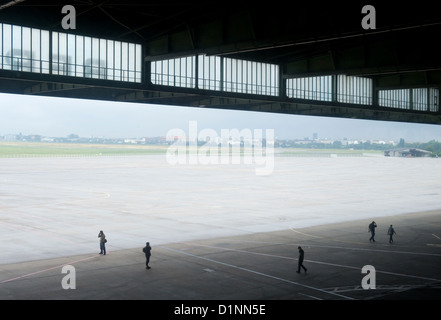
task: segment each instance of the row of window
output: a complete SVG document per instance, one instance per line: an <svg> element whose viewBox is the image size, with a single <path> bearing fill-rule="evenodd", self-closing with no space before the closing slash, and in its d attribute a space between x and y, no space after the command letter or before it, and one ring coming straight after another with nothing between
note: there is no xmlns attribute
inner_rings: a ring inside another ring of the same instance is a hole
<svg viewBox="0 0 441 320"><path fill-rule="evenodd" d="M368 78L342 75L332 76L325 76L309 77L286 79L286 93L288 97L301 99L325 101L331 101L335 100L344 103L356 104L371 105L373 100L373 84L372 79ZM334 90L334 80L336 85Z"/></svg>
<svg viewBox="0 0 441 320"><path fill-rule="evenodd" d="M439 112L439 89L435 88L416 88L414 89L405 89L383 90L378 90L378 106L420 111ZM329 101L333 101L333 76L320 76L316 77L308 77L291 79L287 79L287 97L311 100ZM372 105L373 101L373 83L372 79L352 76L339 75L335 77L337 83L336 90L336 101L346 103L357 104Z"/></svg>
<svg viewBox="0 0 441 320"><path fill-rule="evenodd" d="M138 44L96 38L49 31L6 24L0 24L0 69L39 73L80 77L131 82L142 82L142 46Z"/></svg>
<svg viewBox="0 0 441 320"><path fill-rule="evenodd" d="M275 96L279 96L279 69L277 65L213 56L207 56L200 55L151 62L151 80L153 84L193 88L232 92ZM286 95L290 98L323 101L334 101L351 104L373 105L373 80L370 78L341 75L333 76L323 76L286 79ZM378 90L378 102L380 106L422 111L438 112L439 90L434 88L418 88L420 89Z"/></svg>
<svg viewBox="0 0 441 320"><path fill-rule="evenodd" d="M393 108L422 111L439 112L439 89L435 88L417 88L415 89L408 89L386 90L380 90L378 100L379 98L379 105L381 106Z"/></svg>
<svg viewBox="0 0 441 320"><path fill-rule="evenodd" d="M252 94L277 96L279 93L279 70L278 65L227 58L223 58L216 56L206 56L201 55L156 61L152 61L151 66L151 79L152 83L160 85L176 86L190 88L195 88L197 82L200 89L223 91Z"/></svg>
<svg viewBox="0 0 441 320"><path fill-rule="evenodd" d="M49 31L4 24L0 24L0 69L42 73L50 73L49 44L50 40L49 39L50 35Z"/></svg>
<svg viewBox="0 0 441 320"><path fill-rule="evenodd" d="M0 23L0 69L49 74L142 83L142 46L137 44L37 29ZM181 87L272 96L278 96L280 88L280 73L278 65L214 56L199 55L151 62L151 80L153 84ZM336 101L350 104L373 105L373 81L369 78L341 75L333 76L324 76L286 79L286 95L290 98L324 101ZM439 112L439 90L434 88L422 88L418 89L378 90L378 105L385 107L434 112Z"/></svg>

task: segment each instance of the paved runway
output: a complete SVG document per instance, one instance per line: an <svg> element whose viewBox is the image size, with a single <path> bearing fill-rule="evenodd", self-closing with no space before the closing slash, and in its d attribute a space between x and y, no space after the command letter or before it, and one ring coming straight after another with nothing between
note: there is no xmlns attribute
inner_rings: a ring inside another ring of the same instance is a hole
<svg viewBox="0 0 441 320"><path fill-rule="evenodd" d="M34 159L32 167L23 159L9 163L8 171L4 165L1 170L2 188L1 238L0 299L124 300L128 299L185 301L214 300L281 300L440 299L441 271L441 210L433 208L439 205L439 179L433 173L439 172L439 161L434 159L294 159L277 161L274 174L268 177L256 177L249 167L233 166L217 171L212 168L168 167L160 162L148 163L132 158L124 161L88 159ZM368 265L375 267L374 289L362 289L362 279L374 273L362 273L362 267ZM98 255L98 229L104 229L109 239L107 256ZM145 270L142 248L146 240L152 244L151 270ZM299 244L304 248L307 273L296 274ZM370 243L367 228L372 219L378 223L376 242ZM397 234L393 244L388 243L387 228L391 223L396 227ZM74 268L62 273L65 264ZM422 168L421 163L431 164L431 168ZM403 177L396 176L403 169Z"/></svg>
<svg viewBox="0 0 441 320"><path fill-rule="evenodd" d="M5 299L39 299L146 300L228 300L301 300L418 299L441 299L441 211L434 211L381 218L377 219L378 228L375 244L368 241L367 225L370 221L365 220L247 235L153 245L150 271L145 268L142 247L116 251L110 250L106 256L94 253L4 265L0 266L0 298ZM369 282L376 288L363 289L362 282L364 277L371 274L361 272L364 265L372 265L375 269L375 278ZM299 244L305 251L305 265L309 272L296 273ZM394 243L389 245L386 230L389 224L396 225L397 231ZM74 266L74 271L61 272L64 265ZM63 282L68 280L75 288L63 288Z"/></svg>

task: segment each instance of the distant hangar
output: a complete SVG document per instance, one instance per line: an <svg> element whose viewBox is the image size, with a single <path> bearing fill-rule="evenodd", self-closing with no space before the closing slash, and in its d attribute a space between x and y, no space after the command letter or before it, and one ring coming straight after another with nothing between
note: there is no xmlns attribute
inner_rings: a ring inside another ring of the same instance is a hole
<svg viewBox="0 0 441 320"><path fill-rule="evenodd" d="M399 149L387 150L384 153L385 156L398 157L432 157L434 156L433 152L432 152L425 150L414 148L397 148Z"/></svg>

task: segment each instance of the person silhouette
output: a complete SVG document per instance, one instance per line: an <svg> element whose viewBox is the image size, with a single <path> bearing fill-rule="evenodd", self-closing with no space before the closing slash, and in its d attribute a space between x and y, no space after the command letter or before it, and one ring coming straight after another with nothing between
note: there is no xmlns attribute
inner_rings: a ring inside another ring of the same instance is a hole
<svg viewBox="0 0 441 320"><path fill-rule="evenodd" d="M396 233L392 225L390 225L390 226L387 233L389 236L389 243L393 243L393 235L396 234Z"/></svg>
<svg viewBox="0 0 441 320"><path fill-rule="evenodd" d="M299 251L298 266L298 270L295 272L300 273L302 267L304 269L305 273L307 272L307 268L303 265L304 255L304 251L299 245L298 249Z"/></svg>
<svg viewBox="0 0 441 320"><path fill-rule="evenodd" d="M149 243L150 242L146 242L146 246L141 250L144 252L146 260L146 269L151 269L151 266L150 268L149 264L151 253L151 247Z"/></svg>
<svg viewBox="0 0 441 320"><path fill-rule="evenodd" d="M375 234L375 228L377 227L377 223L376 225L375 221L372 221L369 225L369 230L367 231L371 233L371 236L369 240L371 243L371 241L375 242L375 238L374 240Z"/></svg>
<svg viewBox="0 0 441 320"><path fill-rule="evenodd" d="M100 242L99 240L100 246L100 254L106 255L106 248L105 244L107 241L104 232L101 230L98 235L98 238L100 238Z"/></svg>

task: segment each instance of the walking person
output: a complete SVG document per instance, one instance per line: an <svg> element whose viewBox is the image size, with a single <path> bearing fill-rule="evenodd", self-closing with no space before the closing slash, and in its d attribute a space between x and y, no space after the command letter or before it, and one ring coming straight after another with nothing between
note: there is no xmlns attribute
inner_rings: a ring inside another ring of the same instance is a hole
<svg viewBox="0 0 441 320"><path fill-rule="evenodd" d="M146 242L146 246L141 250L144 252L146 260L146 269L151 269L151 266L150 268L149 264L151 253L151 249L152 249L149 243L150 242Z"/></svg>
<svg viewBox="0 0 441 320"><path fill-rule="evenodd" d="M106 255L106 248L105 243L107 242L106 237L103 231L101 230L98 235L98 238L100 238L99 242L100 244L100 254Z"/></svg>
<svg viewBox="0 0 441 320"><path fill-rule="evenodd" d="M371 236L369 240L371 243L371 241L375 242L375 238L374 240L375 234L375 228L377 227L377 223L376 225L375 221L372 221L369 225L369 230L367 231L371 233Z"/></svg>
<svg viewBox="0 0 441 320"><path fill-rule="evenodd" d="M390 226L387 233L389 236L389 243L393 243L393 235L396 234L396 233L392 225L390 225Z"/></svg>
<svg viewBox="0 0 441 320"><path fill-rule="evenodd" d="M295 272L300 273L302 267L304 269L305 273L307 272L307 268L305 268L303 264L304 256L304 251L299 245L298 249L299 251L298 266L298 270Z"/></svg>

